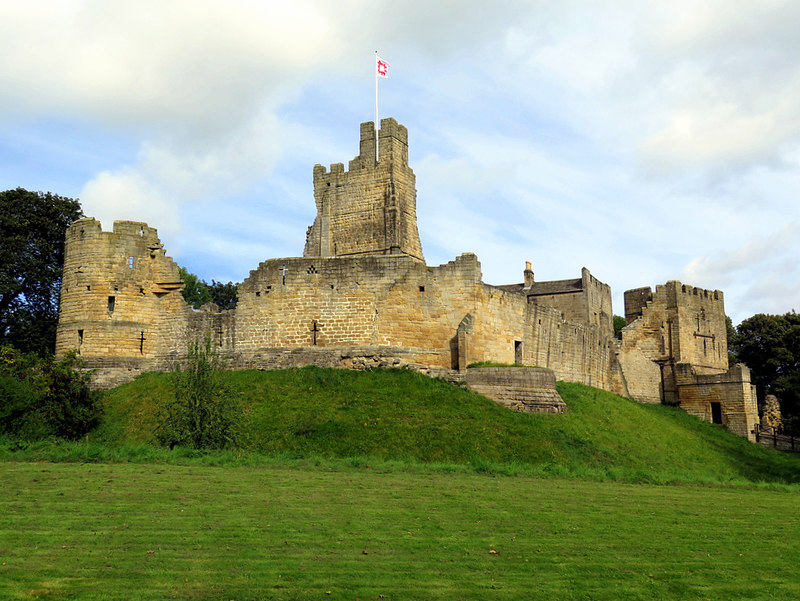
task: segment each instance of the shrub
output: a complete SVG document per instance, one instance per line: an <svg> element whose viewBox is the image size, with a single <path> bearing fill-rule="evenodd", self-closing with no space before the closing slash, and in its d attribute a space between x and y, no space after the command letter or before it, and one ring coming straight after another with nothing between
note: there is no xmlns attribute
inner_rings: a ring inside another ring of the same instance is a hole
<svg viewBox="0 0 800 601"><path fill-rule="evenodd" d="M98 393L90 388L91 374L81 369L81 362L75 353L69 353L59 360L49 357L43 358L8 347L3 347L0 351L0 432L19 439L36 440L52 436L75 440L86 434L97 425L101 411Z"/></svg>
<svg viewBox="0 0 800 601"><path fill-rule="evenodd" d="M172 448L177 445L200 449L221 449L234 445L234 428L239 420L238 412L230 392L223 384L219 375L224 366L223 360L212 346L210 335L202 342L195 340L189 344L185 365L177 365L172 375L174 396L163 402L158 410L159 425L155 434L160 443Z"/></svg>

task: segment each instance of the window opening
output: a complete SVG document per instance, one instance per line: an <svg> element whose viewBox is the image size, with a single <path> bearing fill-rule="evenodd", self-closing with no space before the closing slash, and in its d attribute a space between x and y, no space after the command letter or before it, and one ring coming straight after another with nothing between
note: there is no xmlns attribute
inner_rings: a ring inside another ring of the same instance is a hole
<svg viewBox="0 0 800 601"><path fill-rule="evenodd" d="M80 354L84 338L84 330L82 329L77 330L78 336L78 346L77 353Z"/></svg>
<svg viewBox="0 0 800 601"><path fill-rule="evenodd" d="M133 256L129 256L128 259L128 266L129 268L133 268L134 264L134 258Z"/></svg>
<svg viewBox="0 0 800 601"><path fill-rule="evenodd" d="M115 296L108 296L108 311L109 313L113 313L115 309Z"/></svg>
<svg viewBox="0 0 800 601"><path fill-rule="evenodd" d="M143 346L144 342L146 339L144 335L144 332L142 331L138 340L139 340L139 348L140 354L143 354Z"/></svg>
<svg viewBox="0 0 800 601"><path fill-rule="evenodd" d="M320 331L318 326L318 322L314 319L312 322L312 329L311 327L312 335L312 344L316 346L318 342L317 336Z"/></svg>
<svg viewBox="0 0 800 601"><path fill-rule="evenodd" d="M523 345L522 341L514 341L514 360L515 364L523 364Z"/></svg>

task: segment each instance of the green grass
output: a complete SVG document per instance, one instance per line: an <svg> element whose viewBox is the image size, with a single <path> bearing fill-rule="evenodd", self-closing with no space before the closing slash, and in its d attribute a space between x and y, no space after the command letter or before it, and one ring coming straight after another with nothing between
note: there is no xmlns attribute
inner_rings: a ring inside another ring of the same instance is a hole
<svg viewBox="0 0 800 601"><path fill-rule="evenodd" d="M0 467L4 493L0 498L0 598L7 600L39 599L122 600L457 599L637 600L644 599L790 599L800 597L800 578L794 564L800 550L800 523L795 492L713 487L658 486L460 473L389 473L364 468L218 467L164 465L3 462Z"/></svg>
<svg viewBox="0 0 800 601"><path fill-rule="evenodd" d="M793 563L800 550L799 482L800 457L760 447L670 407L643 405L582 385L558 383L570 411L562 415L516 414L464 389L403 370L359 372L306 368L286 371L225 373L226 381L245 415L240 427L241 448L224 451L171 450L153 446L154 401L171 393L168 374L148 374L107 394L102 426L83 441L0 442L0 599L110 600L483 599L643 600L648 599L800 599L800 579Z"/></svg>
<svg viewBox="0 0 800 601"><path fill-rule="evenodd" d="M237 371L224 374L245 415L240 431L243 453L286 457L359 458L364 462L430 463L470 467L479 471L565 476L635 482L737 484L765 482L800 483L800 457L757 446L727 432L724 428L697 420L676 408L640 404L597 389L570 383L557 384L570 410L564 415L514 413L468 390L406 370L353 371L305 368L280 371ZM153 443L153 401L170 393L169 374L148 374L106 395L106 411L102 424L90 439L115 449L123 445L148 445Z"/></svg>

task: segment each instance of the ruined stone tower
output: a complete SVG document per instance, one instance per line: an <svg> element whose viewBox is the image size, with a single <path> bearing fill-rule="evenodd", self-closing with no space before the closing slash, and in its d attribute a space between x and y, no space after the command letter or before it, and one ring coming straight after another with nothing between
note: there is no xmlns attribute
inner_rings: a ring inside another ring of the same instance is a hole
<svg viewBox="0 0 800 601"><path fill-rule="evenodd" d="M115 221L112 232L103 232L99 220L84 218L73 223L66 232L64 265L56 348L57 355L73 348L85 358L93 358L92 367L102 368L104 364L137 368L175 350L175 339L179 339L185 326L188 309L181 295L183 284L180 279L178 265L166 255L155 229L144 223L128 221Z"/></svg>
<svg viewBox="0 0 800 601"><path fill-rule="evenodd" d="M329 172L321 165L316 165L313 172L314 188L317 215L313 225L308 228L303 257L342 257L346 256L406 254L420 261L424 260L417 226L415 176L408 164L408 130L392 118L382 119L378 139L379 151L376 157L374 122L361 123L360 132L360 154L349 162L347 172L342 163L332 164Z"/></svg>
<svg viewBox="0 0 800 601"><path fill-rule="evenodd" d="M663 402L680 405L687 412L707 421L722 424L738 435L754 440L753 431L758 420L755 389L751 384L749 371L745 365L728 366L727 333L723 293L718 290L707 290L683 284L676 280L657 287L655 293L648 287L625 291L625 314L628 325L623 329L619 360L624 372L629 393L632 397L645 402Z"/></svg>

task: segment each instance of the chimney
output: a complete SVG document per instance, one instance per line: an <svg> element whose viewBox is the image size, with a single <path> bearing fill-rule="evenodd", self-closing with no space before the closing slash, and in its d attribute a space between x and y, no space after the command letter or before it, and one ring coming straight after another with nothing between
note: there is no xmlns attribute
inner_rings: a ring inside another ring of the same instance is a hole
<svg viewBox="0 0 800 601"><path fill-rule="evenodd" d="M524 289L530 289L534 281L534 274L532 270L531 262L526 260L526 265L524 273Z"/></svg>

